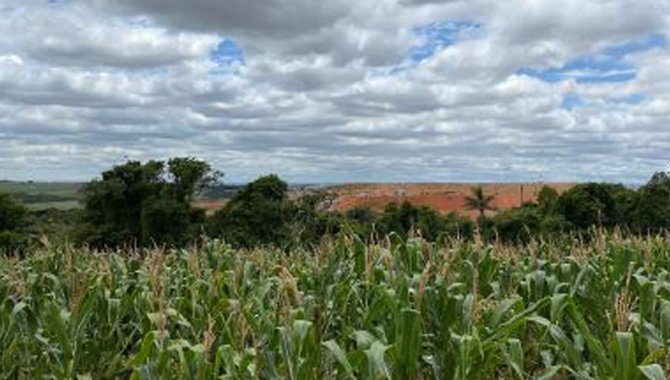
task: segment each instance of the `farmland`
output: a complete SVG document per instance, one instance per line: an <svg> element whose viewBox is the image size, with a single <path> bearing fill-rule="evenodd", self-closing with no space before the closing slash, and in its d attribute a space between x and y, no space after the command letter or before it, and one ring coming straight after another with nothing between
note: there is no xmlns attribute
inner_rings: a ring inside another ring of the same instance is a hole
<svg viewBox="0 0 670 380"><path fill-rule="evenodd" d="M297 249L288 253L271 249L237 250L217 241L208 241L193 249L94 252L44 245L22 258L0 257L0 372L4 378L107 378L354 379L489 379L562 378L597 379L663 379L670 366L667 348L670 342L670 244L663 238L623 238L615 233L595 232L583 240L567 239L553 243L534 241L521 247L454 240L430 243L414 238L402 240L393 235L376 243L366 243L354 236L340 234L312 250Z"/></svg>
<svg viewBox="0 0 670 380"><path fill-rule="evenodd" d="M30 210L43 210L53 208L63 210L78 208L80 197L78 193L83 184L74 182L64 182L60 183L54 182L18 182L0 181L0 192L6 192L11 194L26 205Z"/></svg>

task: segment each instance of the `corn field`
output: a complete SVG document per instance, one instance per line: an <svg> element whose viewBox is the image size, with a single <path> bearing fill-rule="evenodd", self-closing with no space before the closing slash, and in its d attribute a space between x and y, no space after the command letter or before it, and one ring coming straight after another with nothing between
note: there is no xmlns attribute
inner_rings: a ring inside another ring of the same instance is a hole
<svg viewBox="0 0 670 380"><path fill-rule="evenodd" d="M589 242L546 243L536 242L518 248L456 241L432 245L414 237L405 241L393 236L373 245L342 235L312 251L235 250L220 242L209 242L194 250L129 252L95 252L54 247L40 248L23 258L0 257L0 377L6 379L104 379L113 378L158 379L648 379L665 379L670 367L670 243L662 238L626 239L614 235L598 234Z"/></svg>

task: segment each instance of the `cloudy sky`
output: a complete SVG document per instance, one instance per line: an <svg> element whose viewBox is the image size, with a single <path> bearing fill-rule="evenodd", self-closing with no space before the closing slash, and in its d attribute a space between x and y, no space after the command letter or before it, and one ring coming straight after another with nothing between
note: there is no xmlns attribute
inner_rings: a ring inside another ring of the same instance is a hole
<svg viewBox="0 0 670 380"><path fill-rule="evenodd" d="M92 0L0 0L0 179L83 180L127 158L140 160L189 155L206 159L226 174L227 182L247 181L260 174L277 173L293 182L394 181L501 181L603 180L631 183L643 181L670 162L670 0Z"/></svg>

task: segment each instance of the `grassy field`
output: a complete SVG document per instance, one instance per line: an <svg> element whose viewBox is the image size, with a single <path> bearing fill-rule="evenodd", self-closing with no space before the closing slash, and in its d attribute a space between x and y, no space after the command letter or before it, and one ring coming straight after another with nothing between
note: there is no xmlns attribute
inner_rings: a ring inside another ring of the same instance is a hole
<svg viewBox="0 0 670 380"><path fill-rule="evenodd" d="M81 207L81 196L79 192L84 184L73 182L26 182L0 181L0 192L7 192L12 194L19 200L29 209L35 211L50 209L69 210ZM239 186L223 186L208 190L205 194L200 194L194 206L200 208L204 208L212 212L219 209L225 202L229 198L236 192Z"/></svg>
<svg viewBox="0 0 670 380"><path fill-rule="evenodd" d="M11 193L31 210L42 210L52 208L66 210L79 207L79 190L82 185L81 183L65 182L61 183L49 182L16 182L0 181L0 191Z"/></svg>
<svg viewBox="0 0 670 380"><path fill-rule="evenodd" d="M288 254L271 250L238 251L213 241L196 250L98 253L46 247L24 258L0 258L0 378L97 378L178 379L188 378L269 379L496 379L664 379L670 365L667 349L670 341L670 244L662 239L627 240L598 234L591 243L533 244L517 248L453 242L440 246L413 239L403 242L392 237L379 244L367 245L354 238L341 237L312 252L298 251Z"/></svg>

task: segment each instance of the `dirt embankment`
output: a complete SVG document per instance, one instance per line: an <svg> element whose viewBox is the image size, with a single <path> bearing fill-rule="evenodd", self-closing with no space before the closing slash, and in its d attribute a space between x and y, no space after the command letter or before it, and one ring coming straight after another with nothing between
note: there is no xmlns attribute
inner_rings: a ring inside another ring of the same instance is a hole
<svg viewBox="0 0 670 380"><path fill-rule="evenodd" d="M475 216L474 212L467 210L466 205L466 197L471 195L473 187L481 185L472 183L446 183L442 184L432 183L428 184L412 183L393 183L391 184L350 184L332 187L327 189L337 195L332 207L334 211L345 211L361 207L369 207L374 210L381 210L390 203L400 203L407 201L416 206L426 206L434 209L442 213L457 212L464 215ZM574 185L567 183L553 183L549 184L535 183L487 183L482 185L485 194L494 196L493 206L500 210L508 209L520 206L522 203L535 201L539 192L545 184L562 193Z"/></svg>
<svg viewBox="0 0 670 380"><path fill-rule="evenodd" d="M550 186L561 193L575 185L568 183L489 183L485 184L467 183L394 183L372 184L357 183L333 186L321 190L334 194L334 198L330 210L342 212L361 207L368 207L376 211L382 211L388 204L408 201L416 206L426 206L443 213L457 212L463 215L476 217L476 212L466 209L466 198L472 194L473 187L482 185L485 195L494 195L493 206L500 211L520 206L522 203L536 201L538 193L544 185ZM210 215L224 206L227 201L218 199L196 200L195 206L206 210ZM291 190L289 197L295 199L306 194L313 193L313 190Z"/></svg>

